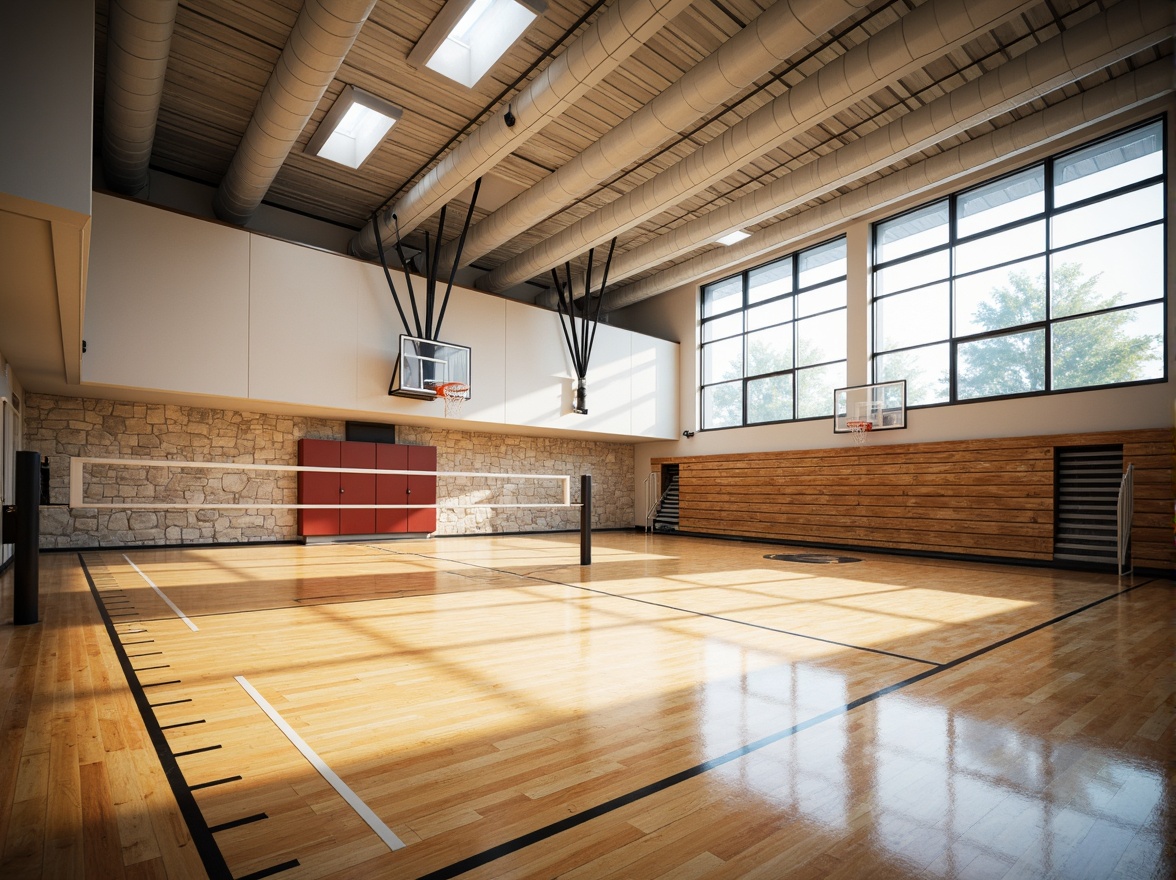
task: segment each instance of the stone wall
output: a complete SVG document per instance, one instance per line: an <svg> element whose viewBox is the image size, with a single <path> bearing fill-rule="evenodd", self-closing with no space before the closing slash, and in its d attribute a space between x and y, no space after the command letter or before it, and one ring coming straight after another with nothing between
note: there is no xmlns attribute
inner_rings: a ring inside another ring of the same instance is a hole
<svg viewBox="0 0 1176 880"><path fill-rule="evenodd" d="M28 394L24 414L24 447L39 452L51 462L50 503L41 514L41 547L84 547L295 540L296 511L258 508L171 510L68 508L69 456L278 464L296 464L298 438L343 439L346 427L342 421L169 405L130 403ZM397 442L437 446L439 471L573 474L573 500L579 501L579 474L593 474L593 525L596 529L632 526L634 449L632 445L562 438L542 438L397 426ZM89 465L86 470L85 500L98 503L296 503L295 473L264 473L214 469L136 467ZM522 507L493 510L449 508L439 509L437 535L578 529L578 510ZM441 477L438 484L439 501L546 503L562 501L562 489L554 482Z"/></svg>

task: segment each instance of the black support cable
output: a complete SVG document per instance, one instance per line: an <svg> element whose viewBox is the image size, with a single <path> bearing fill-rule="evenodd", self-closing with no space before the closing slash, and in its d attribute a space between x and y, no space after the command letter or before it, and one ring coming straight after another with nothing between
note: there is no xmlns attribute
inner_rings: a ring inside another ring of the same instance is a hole
<svg viewBox="0 0 1176 880"><path fill-rule="evenodd" d="M442 304L437 321L435 338L440 339L441 327L455 278L460 262L468 230L471 223L481 185L482 179L480 176L476 181L464 224L458 240L456 252L450 273Z"/></svg>
<svg viewBox="0 0 1176 880"><path fill-rule="evenodd" d="M374 216L372 220L373 229L377 234L378 255L385 274L386 279L403 326L406 332L409 330L407 319L394 286L390 271L386 261L385 253L382 242L378 234L378 224Z"/></svg>
<svg viewBox="0 0 1176 880"><path fill-rule="evenodd" d="M575 354L573 342L574 334L574 323L572 326L572 330L570 335L565 318L565 306L563 298L563 286L559 279L556 268L552 267L551 272L556 287L557 295L557 303L560 320L560 325L565 337L569 352L575 362ZM576 365L577 375L579 375L579 368L577 363Z"/></svg>
<svg viewBox="0 0 1176 880"><path fill-rule="evenodd" d="M592 318L592 331L585 360L585 374L587 367L587 363L590 356L599 322L601 309L607 286L607 282L617 238L615 235L611 242L605 263L601 285L594 314ZM590 297L591 293L591 287L586 285L586 295ZM591 304L590 299L586 306Z"/></svg>
<svg viewBox="0 0 1176 880"><path fill-rule="evenodd" d="M393 212L392 217L396 234L396 249L405 277L416 329L416 336L422 338L423 334L414 291L411 280L411 274L408 262L405 258L399 228L397 215Z"/></svg>

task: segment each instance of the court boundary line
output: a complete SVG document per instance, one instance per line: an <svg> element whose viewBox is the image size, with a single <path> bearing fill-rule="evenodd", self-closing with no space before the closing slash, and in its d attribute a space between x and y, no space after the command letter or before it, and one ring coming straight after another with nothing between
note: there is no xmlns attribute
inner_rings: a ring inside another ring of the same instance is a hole
<svg viewBox="0 0 1176 880"><path fill-rule="evenodd" d="M232 874L168 744L163 728L155 717L146 693L138 683L114 625L105 608L99 590L83 553L79 552L77 556L114 651L155 753L197 853L210 880L233 880Z"/></svg>
<svg viewBox="0 0 1176 880"><path fill-rule="evenodd" d="M122 554L122 557L159 596L185 624L192 632L199 632L198 628L170 599L126 554Z"/></svg>
<svg viewBox="0 0 1176 880"><path fill-rule="evenodd" d="M1104 603L1156 582L1159 578L1151 578L1141 583L1125 588L957 658L875 691L801 722L646 785L563 819L418 877L417 880L449 880L631 804L786 739L833 718L848 714L856 709L970 661L1085 612Z"/></svg>
<svg viewBox="0 0 1176 880"><path fill-rule="evenodd" d="M327 764L256 689L244 676L238 675L233 678L254 701L260 709L320 775L386 845L392 852L401 849L406 845L344 781Z"/></svg>

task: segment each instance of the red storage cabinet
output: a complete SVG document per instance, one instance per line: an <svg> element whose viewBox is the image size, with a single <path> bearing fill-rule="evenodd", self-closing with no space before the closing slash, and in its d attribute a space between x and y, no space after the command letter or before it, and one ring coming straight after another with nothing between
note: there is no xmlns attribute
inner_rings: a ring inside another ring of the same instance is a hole
<svg viewBox="0 0 1176 880"><path fill-rule="evenodd" d="M410 503L407 499L408 476L402 474L378 474L376 478L376 504L403 504ZM408 466L408 446L397 444L376 444L376 467L385 470L406 470ZM380 534L408 533L408 511L404 509L380 509L375 511L375 531Z"/></svg>
<svg viewBox="0 0 1176 880"><path fill-rule="evenodd" d="M298 472L298 503L311 504L342 504L342 508L298 511L298 532L302 537L428 533L436 530L436 511L432 508L422 510L394 509L376 509L371 505L390 504L436 504L436 447L364 442L302 439L298 446L298 463L302 465L340 468L429 471L420 475L390 474L362 474Z"/></svg>
<svg viewBox="0 0 1176 880"><path fill-rule="evenodd" d="M300 472L298 474L298 504L338 504L340 496L340 473ZM298 465L304 466L339 468L340 464L341 447L338 441L303 439L298 442ZM339 534L339 511L335 509L320 509L316 510L298 509L298 533L303 536L330 536Z"/></svg>
<svg viewBox="0 0 1176 880"><path fill-rule="evenodd" d="M375 534L375 511L372 505L376 504L376 475L368 473L363 474L341 473L340 478L340 504L363 506L359 509L342 508L339 512L339 533L343 535ZM371 442L343 441L340 445L340 463L343 468L359 468L371 470L376 468L376 444Z"/></svg>
<svg viewBox="0 0 1176 880"><path fill-rule="evenodd" d="M435 473L418 475L408 475L407 480L407 504L435 504L437 500L436 479ZM437 468L437 454L436 447L428 446L408 446L408 469L435 472ZM408 522L407 531L411 533L431 532L436 529L437 516L435 508L408 510Z"/></svg>

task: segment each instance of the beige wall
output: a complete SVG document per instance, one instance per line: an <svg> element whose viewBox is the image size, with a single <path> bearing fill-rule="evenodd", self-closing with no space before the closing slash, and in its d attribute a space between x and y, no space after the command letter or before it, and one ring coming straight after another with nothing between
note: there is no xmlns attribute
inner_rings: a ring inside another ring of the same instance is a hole
<svg viewBox="0 0 1176 880"><path fill-rule="evenodd" d="M300 410L310 414L446 428L453 424L436 401L388 396L402 327L381 266L103 194L95 194L93 233L85 322L87 346L81 372L87 395L117 397L191 395L208 406ZM448 304L440 339L472 348L471 398L459 417L468 430L589 434L607 440L670 438L676 433L677 345L616 327L600 325L588 373L589 401L587 415L572 413L573 368L557 313L553 311L455 286ZM404 308L412 321L405 280L399 273L393 277ZM423 307L424 280L417 278L413 287Z"/></svg>
<svg viewBox="0 0 1176 880"><path fill-rule="evenodd" d="M28 394L25 403L25 447L47 455L51 468L51 503L58 506L42 509L41 544L45 548L274 541L296 539L296 519L294 510L134 510L67 509L70 456L218 461L264 464L296 464L298 438L343 439L346 425L341 421L251 412ZM439 471L593 475L593 528L627 527L631 524L634 451L631 444L548 437L540 438L416 427L398 427L397 442L437 446ZM251 500L261 503L294 503L297 495L294 473L251 475L229 469L168 469L90 466L87 470L86 499L122 503L207 503ZM518 508L495 511L440 509L437 533L445 535L577 529L578 509ZM441 478L438 491L444 497L463 496L472 501L487 499L492 484L472 479ZM529 481L498 482L496 488L520 502L532 497ZM578 500L578 478L572 496Z"/></svg>

